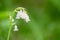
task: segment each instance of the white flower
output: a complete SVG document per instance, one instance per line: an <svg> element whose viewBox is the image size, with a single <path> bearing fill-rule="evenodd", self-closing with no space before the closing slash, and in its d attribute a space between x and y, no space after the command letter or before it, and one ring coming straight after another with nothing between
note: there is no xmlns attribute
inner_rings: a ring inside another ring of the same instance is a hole
<svg viewBox="0 0 60 40"><path fill-rule="evenodd" d="M21 10L17 12L16 19L21 19L19 18L26 20L24 21L29 22L30 21L29 16L28 16L26 11L25 10Z"/></svg>
<svg viewBox="0 0 60 40"><path fill-rule="evenodd" d="M12 22L14 22L14 19L12 19Z"/></svg>
<svg viewBox="0 0 60 40"><path fill-rule="evenodd" d="M15 24L13 32L14 31L18 31L18 26L16 25Z"/></svg>
<svg viewBox="0 0 60 40"><path fill-rule="evenodd" d="M14 18L13 20L12 16L10 16L10 21L11 19L13 23L14 22Z"/></svg>
<svg viewBox="0 0 60 40"><path fill-rule="evenodd" d="M14 20L12 17L13 16L10 16L10 20L12 20L12 25L15 25Z"/></svg>

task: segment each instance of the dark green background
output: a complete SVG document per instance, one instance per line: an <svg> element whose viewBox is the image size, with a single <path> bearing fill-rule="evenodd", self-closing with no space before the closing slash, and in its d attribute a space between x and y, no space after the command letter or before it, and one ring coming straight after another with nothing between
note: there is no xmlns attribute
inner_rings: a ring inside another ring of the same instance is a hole
<svg viewBox="0 0 60 40"><path fill-rule="evenodd" d="M8 30L10 26L9 18L8 14L9 16L10 12L11 14L13 10L18 7L22 7L26 8L29 16L30 16L30 20L32 20L28 23L27 23L23 20L18 20L17 24L18 26L19 31L18 32L14 32L12 28L12 31L10 36L10 40L60 40L60 0L0 0L0 40L7 40Z"/></svg>

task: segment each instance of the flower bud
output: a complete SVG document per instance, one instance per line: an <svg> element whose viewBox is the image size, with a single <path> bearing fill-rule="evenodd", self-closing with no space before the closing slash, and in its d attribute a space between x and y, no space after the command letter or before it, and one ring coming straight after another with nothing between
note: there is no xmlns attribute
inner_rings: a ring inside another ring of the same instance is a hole
<svg viewBox="0 0 60 40"><path fill-rule="evenodd" d="M16 25L15 24L13 32L14 31L18 31L18 26Z"/></svg>

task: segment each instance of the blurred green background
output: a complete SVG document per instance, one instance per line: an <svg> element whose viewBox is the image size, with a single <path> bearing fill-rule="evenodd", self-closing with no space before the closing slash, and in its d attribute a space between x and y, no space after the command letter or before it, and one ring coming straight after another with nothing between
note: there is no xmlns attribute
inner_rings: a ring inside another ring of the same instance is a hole
<svg viewBox="0 0 60 40"><path fill-rule="evenodd" d="M28 13L29 17L30 15L30 20L32 20L28 23L26 23L26 22L22 20L18 21L17 25L18 23L19 27L18 29L20 30L16 32L12 31L14 30L12 29L10 37L10 40L60 40L60 0L0 0L0 40L7 40L8 30L10 26L9 17L8 15L11 13L12 13L13 10L18 7L23 7L27 9Z"/></svg>

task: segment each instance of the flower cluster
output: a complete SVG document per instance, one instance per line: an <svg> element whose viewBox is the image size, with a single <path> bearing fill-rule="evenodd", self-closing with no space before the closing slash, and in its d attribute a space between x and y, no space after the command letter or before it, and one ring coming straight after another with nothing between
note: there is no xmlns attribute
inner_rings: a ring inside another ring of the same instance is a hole
<svg viewBox="0 0 60 40"><path fill-rule="evenodd" d="M26 11L23 9L21 9L21 10L17 12L16 19L21 19L19 18L26 20L24 21L29 22L30 21L29 16L28 16Z"/></svg>
<svg viewBox="0 0 60 40"><path fill-rule="evenodd" d="M24 19L26 22L27 24L30 20L29 17L26 11L23 7L19 7L14 11L17 12L15 19ZM15 23L15 21L13 17L11 16L10 15L10 19L12 19L12 25L14 25L14 30L12 31L18 31L18 27Z"/></svg>

